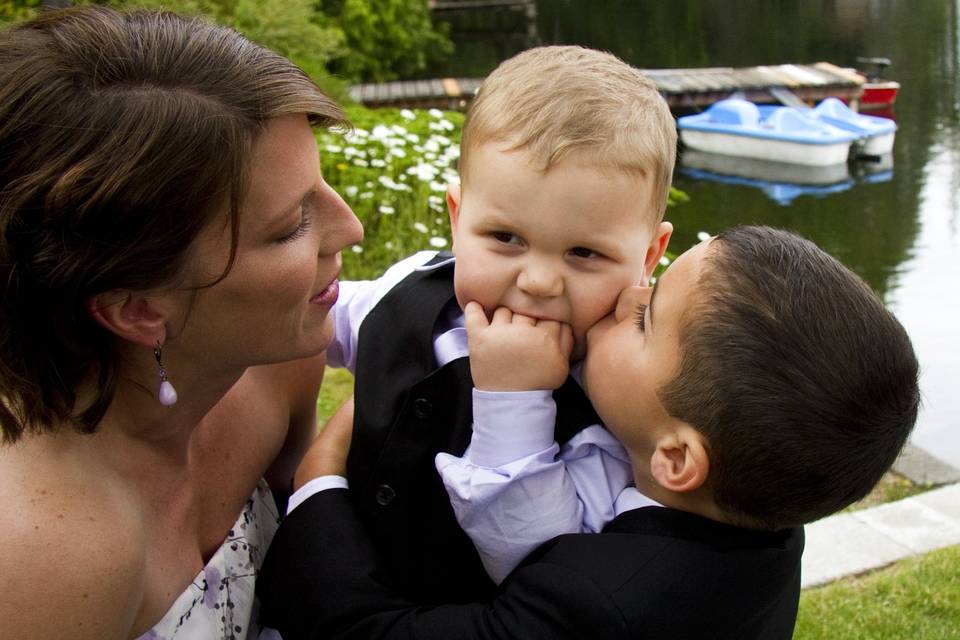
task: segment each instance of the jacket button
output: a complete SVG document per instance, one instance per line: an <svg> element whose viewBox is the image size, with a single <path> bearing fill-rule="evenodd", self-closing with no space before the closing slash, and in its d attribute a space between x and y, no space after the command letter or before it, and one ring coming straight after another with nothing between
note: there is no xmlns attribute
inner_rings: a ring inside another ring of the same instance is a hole
<svg viewBox="0 0 960 640"><path fill-rule="evenodd" d="M375 495L375 499L378 504L382 506L387 506L393 501L396 496L395 490L390 486L386 484L381 484L376 488Z"/></svg>
<svg viewBox="0 0 960 640"><path fill-rule="evenodd" d="M414 401L413 410L415 416L420 419L427 419L432 413L433 407L430 401L425 398L418 398Z"/></svg>

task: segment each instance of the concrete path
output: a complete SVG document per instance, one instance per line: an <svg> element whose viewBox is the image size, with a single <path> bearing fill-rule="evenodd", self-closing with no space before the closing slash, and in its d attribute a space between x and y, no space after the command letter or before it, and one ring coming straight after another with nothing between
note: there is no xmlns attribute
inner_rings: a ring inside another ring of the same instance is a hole
<svg viewBox="0 0 960 640"><path fill-rule="evenodd" d="M927 483L952 482L933 490L898 501L854 512L837 514L806 526L806 544L802 562L802 587L821 585L840 578L880 568L898 560L948 546L960 544L960 472L918 449L910 447L893 468L915 482Z"/></svg>

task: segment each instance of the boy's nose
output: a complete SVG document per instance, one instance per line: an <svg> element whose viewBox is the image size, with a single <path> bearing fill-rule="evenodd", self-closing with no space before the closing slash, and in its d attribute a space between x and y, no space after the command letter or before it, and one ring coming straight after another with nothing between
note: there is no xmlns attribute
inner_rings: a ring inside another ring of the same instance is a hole
<svg viewBox="0 0 960 640"><path fill-rule="evenodd" d="M563 291L563 281L561 275L555 270L545 265L529 265L522 269L518 276L517 287L529 295L539 297L552 297L559 296Z"/></svg>
<svg viewBox="0 0 960 640"><path fill-rule="evenodd" d="M628 318L633 318L636 311L640 304L649 304L651 288L642 286L635 285L623 289L618 299L615 311L615 317L618 323Z"/></svg>

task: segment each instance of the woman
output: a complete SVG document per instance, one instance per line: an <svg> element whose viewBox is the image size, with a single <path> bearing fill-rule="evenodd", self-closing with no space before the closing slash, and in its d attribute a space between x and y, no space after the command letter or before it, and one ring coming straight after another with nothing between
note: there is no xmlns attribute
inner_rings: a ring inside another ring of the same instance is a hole
<svg viewBox="0 0 960 640"><path fill-rule="evenodd" d="M129 13L86 7L50 14L0 33L0 426L0 507L5 515L0 540L0 637L102 639L146 637L208 638L257 636L253 580L278 518L263 478L275 489L289 487L294 469L314 433L315 403L331 329L326 316L336 297L341 249L363 237L353 213L322 179L312 127L342 124L345 116L293 63L223 28L169 14Z"/></svg>

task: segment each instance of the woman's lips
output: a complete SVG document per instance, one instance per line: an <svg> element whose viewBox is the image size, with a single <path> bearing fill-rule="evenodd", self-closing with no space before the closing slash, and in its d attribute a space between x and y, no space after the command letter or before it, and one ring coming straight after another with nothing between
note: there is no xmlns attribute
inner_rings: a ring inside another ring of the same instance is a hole
<svg viewBox="0 0 960 640"><path fill-rule="evenodd" d="M309 302L312 304L327 306L332 306L337 300L339 293L339 281L335 279L329 284L319 293L312 297Z"/></svg>

